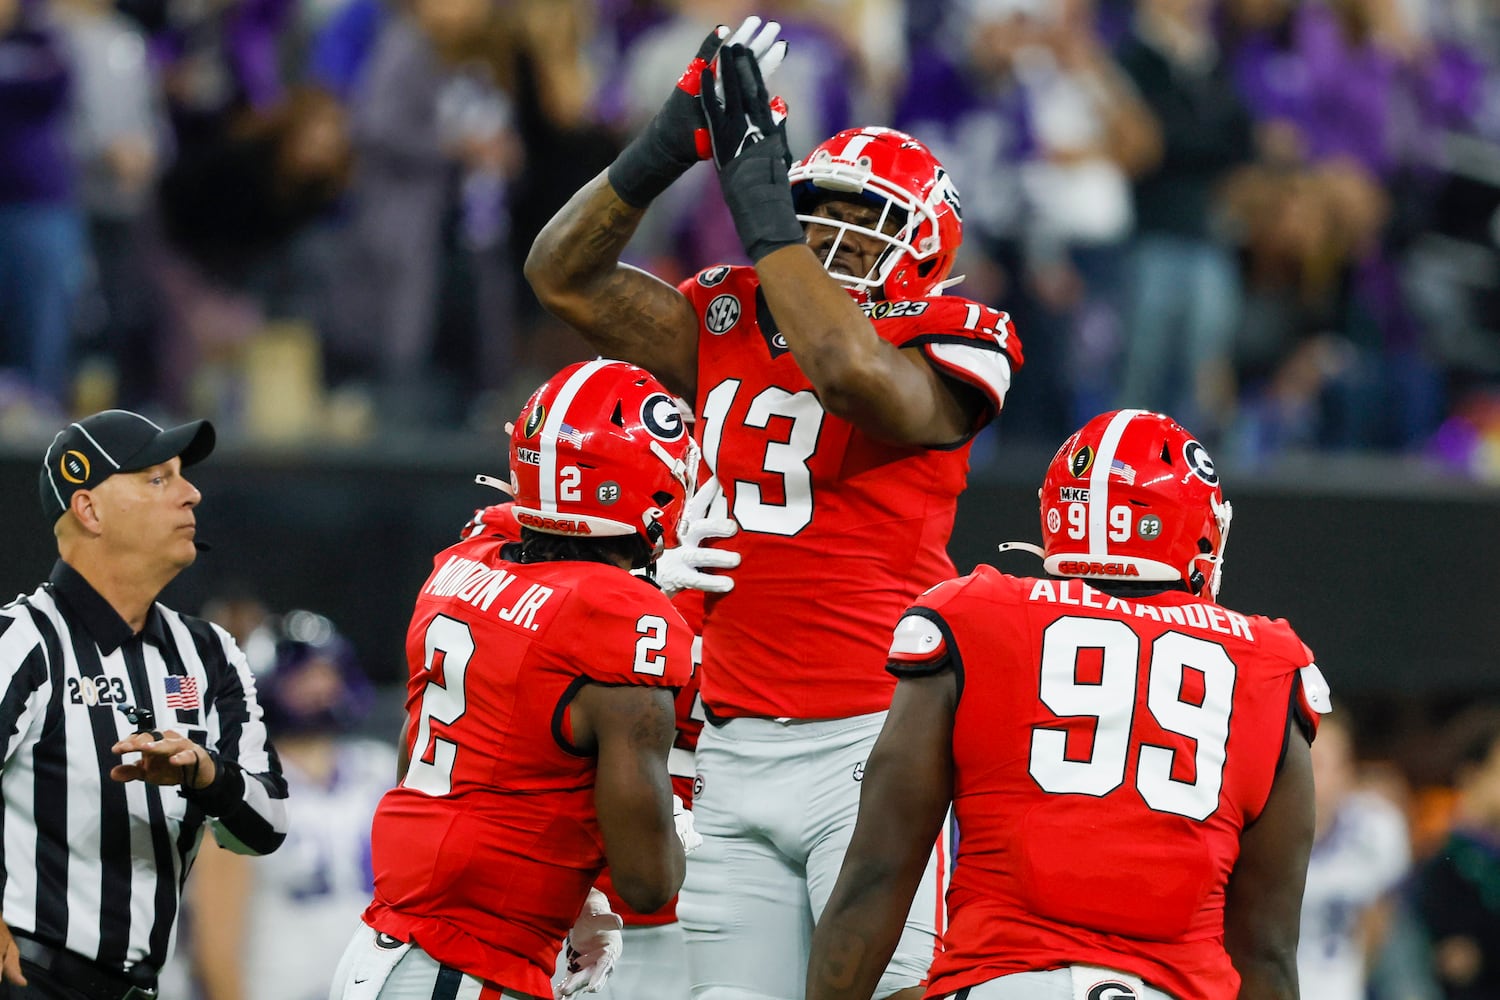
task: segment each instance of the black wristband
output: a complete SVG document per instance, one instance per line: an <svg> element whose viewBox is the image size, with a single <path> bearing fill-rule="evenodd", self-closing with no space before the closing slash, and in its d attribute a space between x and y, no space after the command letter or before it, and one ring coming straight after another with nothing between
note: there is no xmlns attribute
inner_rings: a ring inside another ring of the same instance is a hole
<svg viewBox="0 0 1500 1000"><path fill-rule="evenodd" d="M209 816L220 817L236 808L244 801L245 777L237 764L227 761L211 750L206 750L215 765L215 776L208 786L201 789L182 787L180 792L184 798L198 806Z"/></svg>
<svg viewBox="0 0 1500 1000"><path fill-rule="evenodd" d="M609 166L607 172L608 181L622 201L637 209L644 209L690 167L691 163L682 165L672 159L670 153L653 141L653 128L649 126L629 143Z"/></svg>
<svg viewBox="0 0 1500 1000"><path fill-rule="evenodd" d="M753 264L781 247L804 243L806 238L792 201L786 164L780 143L774 140L760 142L748 148L722 168L720 175L721 187L743 246Z"/></svg>

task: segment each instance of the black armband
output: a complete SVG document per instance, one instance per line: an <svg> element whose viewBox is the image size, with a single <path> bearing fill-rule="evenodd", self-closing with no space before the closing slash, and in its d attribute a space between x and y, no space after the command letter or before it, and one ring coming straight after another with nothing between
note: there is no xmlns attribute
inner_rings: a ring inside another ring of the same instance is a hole
<svg viewBox="0 0 1500 1000"><path fill-rule="evenodd" d="M219 754L205 748L215 766L215 776L209 785L201 789L182 787L179 792L183 797L200 808L209 816L220 817L232 811L244 802L245 780L242 770L236 763L224 760Z"/></svg>
<svg viewBox="0 0 1500 1000"><path fill-rule="evenodd" d="M611 186L623 202L637 209L644 209L684 173L688 166L673 160L668 152L653 142L653 133L648 129L629 143L607 169L607 178Z"/></svg>

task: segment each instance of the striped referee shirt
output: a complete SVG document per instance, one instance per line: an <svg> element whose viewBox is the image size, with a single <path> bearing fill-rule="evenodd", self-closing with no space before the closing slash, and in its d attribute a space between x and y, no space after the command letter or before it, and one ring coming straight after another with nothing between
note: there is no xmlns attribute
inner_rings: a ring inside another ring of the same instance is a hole
<svg viewBox="0 0 1500 1000"><path fill-rule="evenodd" d="M138 635L73 568L59 560L46 584L0 609L0 735L4 755L0 770L0 916L10 928L120 971L140 963L159 970L170 954L183 882L199 847L204 821L213 823L218 843L241 854L265 854L277 849L285 835L287 787L261 719L246 658L221 628L155 604ZM209 749L217 765L215 781L202 791L112 780L109 769L124 762L110 747L135 731L119 705L151 707L159 730L176 730Z"/></svg>

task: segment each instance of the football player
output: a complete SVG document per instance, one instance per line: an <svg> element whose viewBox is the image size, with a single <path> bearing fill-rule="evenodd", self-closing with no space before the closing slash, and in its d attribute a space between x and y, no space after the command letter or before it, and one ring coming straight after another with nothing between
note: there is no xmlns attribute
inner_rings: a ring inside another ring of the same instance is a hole
<svg viewBox="0 0 1500 1000"><path fill-rule="evenodd" d="M556 990L559 996L583 988L605 1000L612 998L652 997L658 1000L688 1000L690 992L682 930L676 919L675 900L653 913L638 913L615 891L607 868L595 884L621 922L621 951L582 970L572 947L560 954ZM735 553L698 548L702 538L732 535L736 529L731 521L709 508L722 494L711 477L696 491L679 524L679 545L665 551L649 572L693 629L701 626L704 589L723 593L734 586L730 577L702 572L706 568L733 566ZM692 807L693 757L704 716L697 683L702 641L695 635L692 641L694 674L675 696L676 734L667 760L673 792L686 809ZM514 503L501 503L478 510L464 532L465 538L488 534L511 542L520 540L520 529L513 512ZM497 482L481 476L483 482L499 486Z"/></svg>
<svg viewBox="0 0 1500 1000"><path fill-rule="evenodd" d="M809 1000L869 997L922 875L926 853L951 804L958 827L958 853L948 894L949 929L932 969L928 997L1156 1000L1295 1000L1300 906L1313 832L1312 740L1329 694L1310 652L1285 621L1239 614L1216 603L1230 513L1213 462L1200 443L1167 416L1124 409L1096 417L1066 441L1051 462L1040 495L1043 547L1010 543L1044 556L1045 578L1017 578L987 566L925 592L895 627L888 668L899 680L889 718L866 768L858 828L814 939L806 992Z"/></svg>
<svg viewBox="0 0 1500 1000"><path fill-rule="evenodd" d="M519 545L496 533L474 533L439 554L418 596L407 640L409 667L404 779L380 801L371 830L375 896L339 967L331 997L350 999L448 996L550 998L556 957L574 924L575 988L589 986L592 966L618 952L618 921L591 887L607 860L618 895L642 913L658 910L675 895L683 874L684 845L676 830L667 761L674 737L673 694L690 680L691 633L662 591L633 575L673 543L699 460L681 412L656 380L637 366L599 359L567 367L532 394L512 428L509 458Z"/></svg>
<svg viewBox="0 0 1500 1000"><path fill-rule="evenodd" d="M652 368L668 387L693 403L699 440L740 532L728 544L741 555L732 592L706 596L702 696L709 720L698 745L696 823L705 843L693 856L679 904L698 999L800 996L812 926L825 903L855 819L862 767L887 710L895 681L883 671L890 627L915 595L954 572L945 550L967 473L970 441L999 411L1022 352L1007 315L978 302L944 294L962 237L959 196L951 178L925 145L909 135L877 126L840 132L793 165L761 69L777 60L773 21L740 46L720 29L708 37L660 112L609 168L575 195L534 242L525 270L540 301L604 352ZM619 259L650 202L701 156L714 158L722 191L753 267L712 265L675 288ZM924 980L936 945L941 913L936 857L921 898L913 903L906 936L875 997L913 989Z"/></svg>

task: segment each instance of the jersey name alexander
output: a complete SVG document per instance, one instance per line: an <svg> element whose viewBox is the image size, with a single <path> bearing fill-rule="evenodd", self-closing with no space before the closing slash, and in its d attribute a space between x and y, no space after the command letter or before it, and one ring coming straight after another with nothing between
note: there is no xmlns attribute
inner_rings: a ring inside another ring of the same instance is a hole
<svg viewBox="0 0 1500 1000"><path fill-rule="evenodd" d="M1214 604L1194 603L1181 606L1152 604L1147 602L1133 602L1100 592L1077 580L1057 581L1037 578L1027 600L1090 608L1132 617L1146 619L1239 637L1251 642L1255 641L1250 621L1246 616ZM1068 572L1069 562L1060 564L1061 572Z"/></svg>

